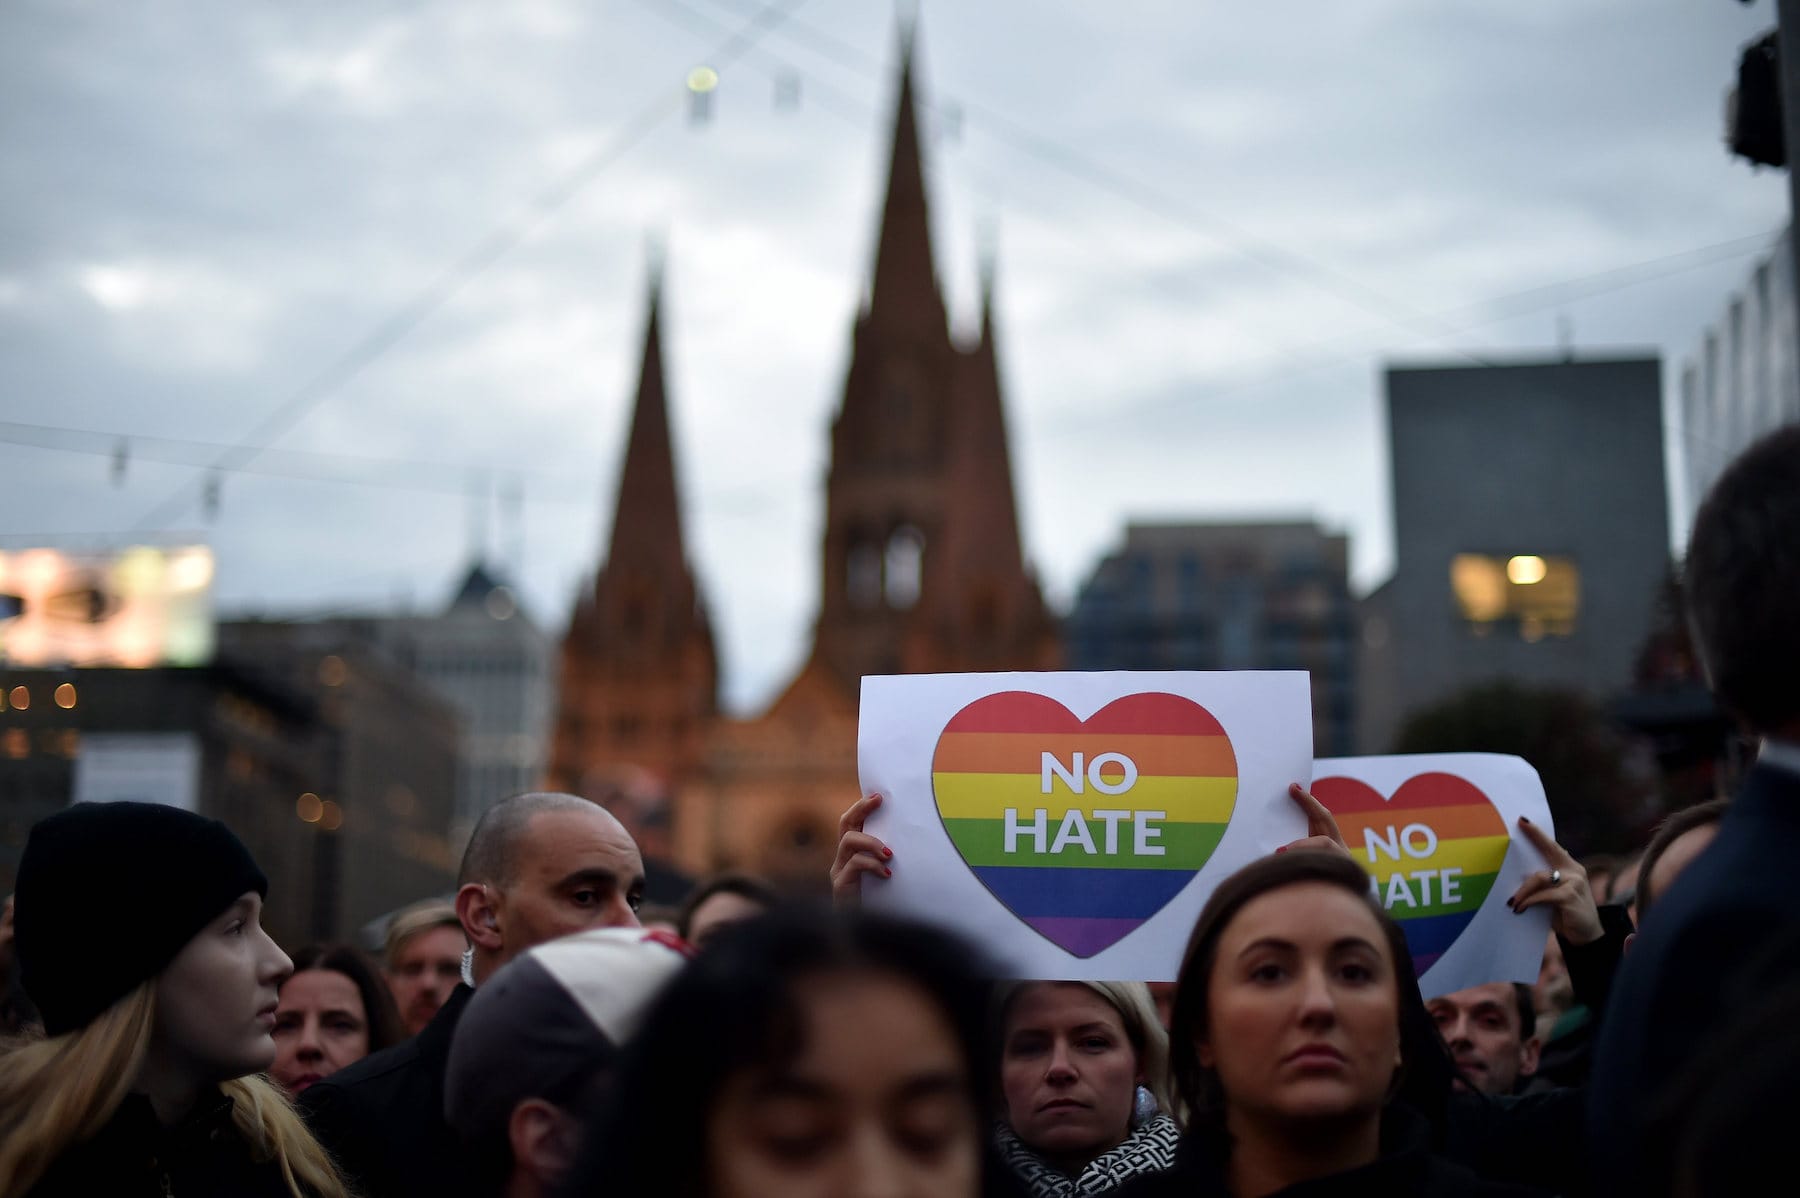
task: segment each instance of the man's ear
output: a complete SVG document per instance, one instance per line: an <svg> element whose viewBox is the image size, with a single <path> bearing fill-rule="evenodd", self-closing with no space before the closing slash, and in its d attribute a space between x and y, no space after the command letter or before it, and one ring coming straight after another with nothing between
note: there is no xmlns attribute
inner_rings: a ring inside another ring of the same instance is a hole
<svg viewBox="0 0 1800 1198"><path fill-rule="evenodd" d="M460 888L455 899L455 909L465 935L472 946L493 953L502 950L503 940L499 925L499 901L497 893L488 886L478 883L467 883Z"/></svg>
<svg viewBox="0 0 1800 1198"><path fill-rule="evenodd" d="M578 1147L579 1127L571 1115L546 1100L534 1097L522 1100L514 1108L508 1121L508 1135L515 1170L522 1170L547 1187L559 1182L573 1164Z"/></svg>
<svg viewBox="0 0 1800 1198"><path fill-rule="evenodd" d="M1540 1064L1542 1044L1535 1035L1525 1039L1521 1044L1519 1077L1524 1078L1534 1076Z"/></svg>

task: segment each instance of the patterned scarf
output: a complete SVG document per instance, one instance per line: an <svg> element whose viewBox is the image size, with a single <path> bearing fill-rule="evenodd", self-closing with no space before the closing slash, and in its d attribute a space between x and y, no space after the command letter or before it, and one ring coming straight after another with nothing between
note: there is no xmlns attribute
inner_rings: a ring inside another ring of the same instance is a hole
<svg viewBox="0 0 1800 1198"><path fill-rule="evenodd" d="M1090 1162L1077 1178L1072 1178L1048 1163L1019 1140L1011 1128L1003 1123L996 1127L996 1143L1003 1162L1036 1198L1070 1198L1107 1193L1135 1176L1169 1169L1174 1163L1179 1132L1173 1120L1158 1112L1138 1122L1125 1141Z"/></svg>

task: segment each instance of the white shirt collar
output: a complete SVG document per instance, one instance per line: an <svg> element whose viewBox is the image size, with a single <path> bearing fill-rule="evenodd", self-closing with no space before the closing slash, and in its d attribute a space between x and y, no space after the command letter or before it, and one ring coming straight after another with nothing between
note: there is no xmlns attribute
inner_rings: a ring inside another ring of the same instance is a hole
<svg viewBox="0 0 1800 1198"><path fill-rule="evenodd" d="M1800 744L1766 737L1761 747L1758 762L1800 776Z"/></svg>

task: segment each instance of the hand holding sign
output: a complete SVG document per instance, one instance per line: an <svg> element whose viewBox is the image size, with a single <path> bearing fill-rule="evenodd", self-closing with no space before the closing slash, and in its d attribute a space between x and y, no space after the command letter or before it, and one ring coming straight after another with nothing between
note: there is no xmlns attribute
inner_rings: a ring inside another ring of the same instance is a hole
<svg viewBox="0 0 1800 1198"><path fill-rule="evenodd" d="M883 795L882 803L847 812L832 876L835 894L845 895L872 877L865 901L956 926L1021 978L1171 980L1198 908L1217 879L1294 837L1300 820L1283 788L1310 768L1310 708L1305 674L1290 672L1237 673L916 675L865 678L859 722L859 765L864 793Z"/></svg>
<svg viewBox="0 0 1800 1198"><path fill-rule="evenodd" d="M840 906L855 905L860 899L860 885L863 875L891 876L892 851L878 839L862 831L867 817L881 805L882 798L878 793L864 797L850 807L840 818L840 838L830 875L833 902Z"/></svg>
<svg viewBox="0 0 1800 1198"><path fill-rule="evenodd" d="M1530 874L1506 904L1517 913L1533 907L1552 904L1552 929L1575 946L1591 943L1605 934L1585 869L1562 846L1526 817L1520 816L1519 827L1544 858L1549 868Z"/></svg>

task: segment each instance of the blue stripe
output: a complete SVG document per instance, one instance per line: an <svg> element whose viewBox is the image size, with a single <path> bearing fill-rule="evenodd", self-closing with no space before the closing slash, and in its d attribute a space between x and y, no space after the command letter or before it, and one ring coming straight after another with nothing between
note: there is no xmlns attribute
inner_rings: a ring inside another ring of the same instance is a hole
<svg viewBox="0 0 1800 1198"><path fill-rule="evenodd" d="M1003 904L1020 917L1073 917L1145 919L1157 912L1192 880L1197 871L1103 869L998 866L976 866L972 871Z"/></svg>
<svg viewBox="0 0 1800 1198"><path fill-rule="evenodd" d="M1452 944L1471 921L1475 911L1451 913L1419 919L1400 921L1410 952L1416 957L1428 954L1441 954Z"/></svg>

